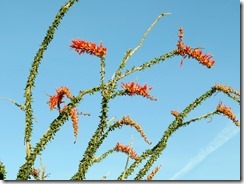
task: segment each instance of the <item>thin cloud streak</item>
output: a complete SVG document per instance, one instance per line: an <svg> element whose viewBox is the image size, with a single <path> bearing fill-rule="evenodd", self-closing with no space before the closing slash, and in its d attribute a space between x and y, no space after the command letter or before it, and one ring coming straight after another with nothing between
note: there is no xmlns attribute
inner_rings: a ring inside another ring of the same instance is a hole
<svg viewBox="0 0 244 184"><path fill-rule="evenodd" d="M203 149L194 157L178 172L173 176L168 180L176 180L186 174L201 162L208 156L226 143L240 131L239 127L231 126L227 126L219 132L219 134Z"/></svg>

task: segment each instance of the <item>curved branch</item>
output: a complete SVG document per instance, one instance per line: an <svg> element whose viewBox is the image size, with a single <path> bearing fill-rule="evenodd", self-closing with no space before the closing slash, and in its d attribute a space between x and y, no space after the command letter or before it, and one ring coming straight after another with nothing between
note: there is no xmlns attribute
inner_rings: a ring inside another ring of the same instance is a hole
<svg viewBox="0 0 244 184"><path fill-rule="evenodd" d="M27 159L30 155L29 154L31 149L31 145L30 140L31 142L32 126L33 112L32 105L33 99L32 94L32 90L35 86L35 80L38 73L38 69L41 63L41 60L43 57L44 52L46 51L48 46L52 40L54 36L55 32L58 27L60 23L62 18L63 18L70 8L74 3L80 1L78 0L69 0L65 5L61 7L54 20L48 30L46 36L45 36L40 48L39 49L36 54L33 61L28 79L26 84L25 91L24 95L26 99L25 102L25 119L26 117L25 124L25 140L27 147Z"/></svg>
<svg viewBox="0 0 244 184"><path fill-rule="evenodd" d="M116 71L113 76L116 78L117 78L117 76L121 75L121 72L123 68L124 68L126 63L133 54L141 48L144 41L149 33L161 18L167 15L172 14L170 13L163 13L159 15L155 20L149 27L146 31L143 36L140 40L138 45L133 49L130 49L126 51L126 54L122 60L121 64L120 65Z"/></svg>
<svg viewBox="0 0 244 184"><path fill-rule="evenodd" d="M81 101L83 96L86 94L90 94L100 90L102 88L100 87L95 87L89 90L80 91L79 95L78 96L73 98L69 104L67 106L64 111L62 111L59 115L51 124L49 128L40 140L36 145L32 152L30 152L30 156L26 158L26 163L23 164L20 168L17 176L17 180L27 180L31 170L31 168L33 165L36 159L36 156L42 152L45 148L48 142L49 142L53 139L54 139L55 134L59 131L64 122L68 120L69 116L69 111L73 108Z"/></svg>

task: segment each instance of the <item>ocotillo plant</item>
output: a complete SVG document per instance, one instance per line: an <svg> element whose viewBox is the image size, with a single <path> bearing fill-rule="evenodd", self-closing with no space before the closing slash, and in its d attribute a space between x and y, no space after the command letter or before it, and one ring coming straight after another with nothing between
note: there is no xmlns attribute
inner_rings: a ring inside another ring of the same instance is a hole
<svg viewBox="0 0 244 184"><path fill-rule="evenodd" d="M185 127L196 121L212 118L217 115L223 115L230 119L236 126L240 126L238 119L232 110L222 102L216 103L216 108L206 114L187 120L186 119L189 113L193 111L205 101L219 92L225 94L227 97L240 104L240 93L231 87L221 84L213 84L212 87L195 99L181 111L177 111L172 109L171 114L175 117L156 143L150 141L139 122L137 122L129 115L125 115L120 119L112 118L111 120L108 115L110 108L110 102L118 97L125 96L139 96L144 98L153 102L159 100L150 93L153 88L145 84L140 84L134 81L128 82L123 82L123 79L136 72L147 70L153 66L161 64L167 60L177 56L182 58L180 64L181 67L184 61L189 58L194 60L207 69L211 69L215 63L212 55L204 53L203 49L190 46L184 42L184 31L182 27L175 31L176 38L175 49L154 58L138 66L134 66L128 69L127 64L129 60L142 46L149 33L162 17L163 18L171 13L161 13L149 27L135 48L127 50L118 67L114 72L110 79L106 81L106 57L110 48L106 48L106 43L101 42L98 44L80 39L75 39L71 40L69 47L80 55L87 54L100 59L100 84L84 90L80 90L78 95L73 94L68 86L53 86L55 92L49 95L47 100L50 110L57 111L58 115L50 124L50 126L37 143L33 146L32 135L34 127L33 123L36 119L33 109L33 91L43 56L53 38L58 27L62 19L70 9L79 0L69 0L65 5L61 7L48 30L39 49L34 57L25 88L24 96L25 100L25 104L20 104L10 99L6 99L18 106L24 112L25 116L25 125L24 138L26 153L25 161L19 169L16 180L24 180L33 179L40 180L47 179L48 175L41 160L42 169L35 168L35 164L37 157L43 153L47 147L48 143L54 139L56 135L63 127L64 123L70 119L72 123L75 138L79 137L79 115L90 116L90 113L84 113L79 111L78 106L86 96L101 93L101 100L100 102L101 108L98 125L86 146L87 146L79 162L77 171L71 176L70 180L85 180L87 172L91 167L107 158L112 154L116 152L122 152L128 156L126 161L124 171L115 179L122 180L126 179L133 174L135 174L135 180L140 180L144 179L151 180L161 168L161 162L155 169L153 166L161 155L167 146L169 138L181 127ZM142 138L149 146L142 154L138 154L133 147L133 138L129 146L119 141L100 156L96 157L97 152L111 132L115 131L124 126L129 126L139 133ZM0 179L6 179L5 165L0 161ZM144 166L140 166L144 161ZM130 159L133 163L129 164ZM139 171L135 170L139 167Z"/></svg>

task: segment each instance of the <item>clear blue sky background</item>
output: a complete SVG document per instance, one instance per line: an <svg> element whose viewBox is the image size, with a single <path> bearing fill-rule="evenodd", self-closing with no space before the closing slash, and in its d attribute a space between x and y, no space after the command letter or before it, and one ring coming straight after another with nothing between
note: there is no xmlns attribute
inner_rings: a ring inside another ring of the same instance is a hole
<svg viewBox="0 0 244 184"><path fill-rule="evenodd" d="M208 69L194 60L185 60L183 67L178 67L182 57L175 57L148 70L134 74L124 79L123 82L137 81L141 84L147 84L153 87L151 94L158 98L157 103L138 96L131 97L127 96L117 98L110 103L109 119L115 116L118 120L124 115L129 115L140 124L153 144L148 146L135 130L127 127L117 130L111 134L98 151L97 157L105 151L115 146L116 142L121 142L128 145L132 135L134 139L134 148L139 155L146 149L155 145L174 118L170 113L171 109L181 111L191 102L217 83L226 84L240 91L240 2L236 0L205 0L165 1L159 0L149 1L143 0L131 1L127 0L121 1L108 0L104 1L90 1L81 1L73 6L70 11L64 18L48 50L44 55L34 91L34 113L39 122L34 124L34 128L32 141L34 145L47 129L52 120L58 115L58 111L50 111L47 103L48 99L47 94L52 95L59 86L67 86L75 96L80 90L90 88L99 83L99 59L93 56L85 55L78 56L69 46L72 39L78 38L97 43L101 40L108 51L106 58L106 80L110 78L118 66L127 49L135 47L148 27L160 13L171 12L172 14L163 18L152 31L144 42L143 46L129 61L127 68L141 64L176 48L178 28L183 25L185 33L184 42L193 47L203 47L205 53L213 53L216 64L212 69ZM230 120L222 116L215 116L210 123L204 120L178 130L169 140L167 148L154 166L163 165L155 179L160 180L176 179L181 180L240 180L240 130ZM59 9L66 1L62 0L56 1L23 1L13 0L1 2L0 20L1 24L0 37L0 80L1 88L0 97L10 98L20 103L24 103L24 90L32 60L42 41L51 22ZM91 136L98 125L100 108L100 95L86 96L78 108L81 112L91 113L90 117L81 116L79 123L79 136L75 145L71 121L67 122L42 154L42 159L50 176L49 180L60 180L69 179L76 172L84 151ZM8 101L0 100L1 125L0 136L0 161L5 163L8 174L6 179L15 179L19 168L24 162L25 153L24 140L24 113ZM98 179L110 172L107 179L115 179L123 171L127 156L121 153L114 153L102 162L93 166L86 175L89 180ZM206 101L202 105L189 115L188 119L213 111L220 100L231 107L240 120L240 106L220 93ZM39 157L35 165L39 168ZM134 175L129 178L134 179Z"/></svg>

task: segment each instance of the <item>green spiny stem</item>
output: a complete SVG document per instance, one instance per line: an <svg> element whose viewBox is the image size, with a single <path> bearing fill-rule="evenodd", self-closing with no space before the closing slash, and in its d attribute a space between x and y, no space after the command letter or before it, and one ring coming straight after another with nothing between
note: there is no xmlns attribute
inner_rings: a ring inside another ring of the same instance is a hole
<svg viewBox="0 0 244 184"><path fill-rule="evenodd" d="M131 154L131 149L130 150L129 153L130 154L128 154L125 166L124 171L122 175L122 179L121 180L125 179L124 178L125 173L128 167ZM134 141L133 137L131 138L130 149L133 145L133 139Z"/></svg>
<svg viewBox="0 0 244 184"><path fill-rule="evenodd" d="M217 114L217 110L214 111L206 114L192 119L183 123L182 122L182 126L186 126L193 122L198 121L202 119L206 119L211 117L216 114Z"/></svg>
<svg viewBox="0 0 244 184"><path fill-rule="evenodd" d="M240 104L240 98L237 97L231 94L227 94L229 98L230 97L231 98Z"/></svg>
<svg viewBox="0 0 244 184"><path fill-rule="evenodd" d="M6 100L11 102L16 106L19 108L21 109L19 110L25 111L25 109L24 105L22 105L18 103L11 99L7 98L0 97L0 99ZM38 122L37 118L33 116L33 119L37 122Z"/></svg>
<svg viewBox="0 0 244 184"><path fill-rule="evenodd" d="M62 6L54 19L54 20L48 30L46 36L45 36L40 48L37 52L32 64L29 76L26 84L25 93L24 95L26 100L25 103L25 140L27 148L27 159L31 150L31 145L30 140L31 142L31 136L33 127L32 122L33 116L32 101L33 103L32 90L35 85L35 79L38 73L38 69L40 64L43 57L43 55L52 39L53 39L54 34L59 25L61 20L68 11L69 9L74 3L80 1L78 0L70 0L70 1L63 6Z"/></svg>
<svg viewBox="0 0 244 184"><path fill-rule="evenodd" d="M10 101L11 102L23 111L25 111L25 107L22 105L18 103L13 100L8 98L0 97L0 99Z"/></svg>
<svg viewBox="0 0 244 184"><path fill-rule="evenodd" d="M186 107L180 115L184 116L182 117L185 118L189 112L193 110L198 106L204 101L208 98L212 96L216 91L216 89L212 88L211 89L204 93L203 95L196 99L195 100L194 102Z"/></svg>
<svg viewBox="0 0 244 184"><path fill-rule="evenodd" d="M174 121L173 121L165 132L162 138L158 143L153 149L153 153L150 158L146 163L142 169L140 170L135 178L135 180L139 180L143 178L148 171L152 166L153 164L159 157L162 153L165 148L166 148L168 139L172 134L174 132L184 124L182 123L187 114L194 109L213 94L216 90L217 89L212 88L211 89L198 98L191 104L184 109L183 112L178 115Z"/></svg>
<svg viewBox="0 0 244 184"><path fill-rule="evenodd" d="M100 70L101 78L101 84L103 85L104 84L105 76L105 57L102 57L101 60L101 66Z"/></svg>
<svg viewBox="0 0 244 184"><path fill-rule="evenodd" d="M123 59L122 60L122 61L119 66L118 68L114 74L114 78L116 78L121 75L121 73L126 64L127 60L129 59L131 55L132 49L128 49L130 50L127 50L125 55Z"/></svg>
<svg viewBox="0 0 244 184"><path fill-rule="evenodd" d="M102 143L108 135L108 134L117 128L121 127L120 121L116 121L113 125L109 126L109 128L107 130L98 141L100 142L97 144L102 144ZM138 133L143 134L141 132Z"/></svg>
<svg viewBox="0 0 244 184"><path fill-rule="evenodd" d="M212 89L208 91L203 95L199 98L198 98L181 113L176 119L169 127L165 132L162 138L159 142L153 149L153 154L144 166L139 172L135 178L135 180L140 180L146 174L153 164L159 157L162 153L162 151L166 148L168 139L172 134L174 132L180 127L182 126L182 122L183 120L189 112L198 106L202 101L206 100L206 98L210 97L215 91L216 90Z"/></svg>
<svg viewBox="0 0 244 184"><path fill-rule="evenodd" d="M89 168L93 163L93 161L92 161L97 150L101 145L103 141L103 139L101 142L101 138L107 125L107 120L108 104L109 100L107 96L106 90L105 88L102 88L102 108L100 118L100 124L99 124L97 129L93 135L89 142L86 150L83 156L83 158L80 162L78 170L71 179L72 180L83 180L85 179L85 175Z"/></svg>
<svg viewBox="0 0 244 184"><path fill-rule="evenodd" d="M0 180L5 180L6 179L6 175L7 173L5 169L5 165L1 162L0 163Z"/></svg>
<svg viewBox="0 0 244 184"><path fill-rule="evenodd" d="M66 112L67 110L71 108L68 108L65 112L61 113L51 124L48 130L47 131L36 145L36 146L33 151L34 152L31 152L29 157L26 159L26 163L21 166L18 173L17 178L17 180L27 180L30 174L32 166L33 166L37 156L39 154L45 149L45 147L50 140L54 139L54 137L56 133L61 127L64 123L64 122L68 120L68 112Z"/></svg>
<svg viewBox="0 0 244 184"><path fill-rule="evenodd" d="M162 151L166 148L168 139L171 135L174 132L179 128L183 126L189 125L192 122L199 120L203 118L207 118L217 113L217 111L212 112L210 113L191 120L187 122L183 123L182 123L184 118L186 117L188 113L194 109L199 105L205 100L213 95L216 91L216 90L213 86L211 89L198 98L191 104L187 107L186 107L184 111L177 116L176 120L172 123L164 134L162 138L156 146L152 149L153 153L151 157L144 166L139 172L135 178L135 180L140 180L146 174L153 164L159 157L162 153Z"/></svg>
<svg viewBox="0 0 244 184"><path fill-rule="evenodd" d="M129 49L126 53L126 54L121 63L121 64L117 70L115 74L115 78L120 75L122 69L124 68L125 64L132 55L141 48L144 41L149 33L157 23L162 17L171 14L169 13L163 13L159 15L156 19L149 27L146 31L143 36L139 42L139 44L133 49Z"/></svg>
<svg viewBox="0 0 244 184"><path fill-rule="evenodd" d="M106 119L104 119L104 118L107 113L107 107L105 104L107 103L101 103L105 106L102 107L102 114L100 117L101 120L99 125L96 131L88 144L88 146L84 154L83 158L80 162L78 172L74 174L74 176L70 179L75 180L81 180L85 179L85 174L88 170L88 168L92 165L91 158L93 158L94 155L97 149L99 148L102 143L103 139L105 136L101 137L103 132L106 127ZM164 54L164 55L154 59L136 68L133 67L132 69L127 71L125 74L120 76L121 77L116 78L116 82L117 81L136 71L140 71L150 67L153 65L165 60L175 55L175 51L171 51L171 52ZM108 83L103 86L110 86L113 82L114 81L109 81ZM95 142L99 140L99 138L100 136L100 140L98 144L95 144ZM109 88L112 90L114 89ZM104 97L103 100L105 99Z"/></svg>
<svg viewBox="0 0 244 184"><path fill-rule="evenodd" d="M117 81L120 80L125 77L137 71L141 71L151 67L156 64L159 64L161 60L162 61L166 61L165 60L170 58L176 55L175 52L176 51L173 51L169 52L157 58L155 58L137 67L132 67L131 69L127 70L126 71L123 75L118 76L116 79Z"/></svg>
<svg viewBox="0 0 244 184"><path fill-rule="evenodd" d="M131 166L121 173L121 175L116 179L120 180L125 179L132 173L133 173L135 168L145 159L152 154L152 150L151 149L147 149L149 150L144 151L134 162Z"/></svg>
<svg viewBox="0 0 244 184"><path fill-rule="evenodd" d="M118 68L111 79L113 88L111 89L115 89L117 84L116 82L119 80L116 80L121 74L123 68L125 67L126 63L132 55L142 47L144 41L149 33L161 18L165 16L171 14L169 13L163 13L159 15L156 19L149 27L146 31L143 36L140 40L138 45L133 49L131 49L127 50L125 55L120 64Z"/></svg>
<svg viewBox="0 0 244 184"><path fill-rule="evenodd" d="M148 150L141 155L126 171L124 177L125 180L129 175L131 175L135 168L145 159L149 156L151 155L150 159L149 159L145 165L139 172L135 179L141 179L151 167L156 159L159 157L162 152L166 147L167 144L166 144L169 137L169 136L181 126L183 125L182 122L184 117L192 110L204 100L208 97L210 97L215 91L215 89L212 89L208 91L199 98L197 99L190 105L180 114L176 117L176 119L170 124L168 129L165 132L162 138L158 143L158 144L153 147L153 148ZM122 179L122 174L121 174L118 179Z"/></svg>
<svg viewBox="0 0 244 184"><path fill-rule="evenodd" d="M99 85L99 87L95 87L91 89L82 91L81 90L78 96L73 98L71 101L67 106L68 108L63 111L51 124L48 130L47 131L36 145L32 152L31 152L29 157L27 158L26 163L21 166L17 176L17 180L27 180L30 174L31 168L33 165L36 159L36 156L42 152L45 148L45 147L50 140L54 139L55 134L59 131L64 122L68 120L69 116L69 111L73 108L81 101L83 96L86 94L93 93L98 91L102 89L101 88Z"/></svg>
<svg viewBox="0 0 244 184"><path fill-rule="evenodd" d="M160 61L163 61L172 57L176 55L175 52L176 51L171 51L157 58L155 58L137 67L133 67L129 70L125 70L127 71L122 75L121 73L118 73L117 77L113 77L109 82L104 85L109 86L110 86L110 91L112 94L110 98L114 98L118 95L122 95L125 93L122 91L114 92L115 89L117 85L117 82L127 76L137 71L141 71L147 69L145 68L149 68L154 65L160 63Z"/></svg>
<svg viewBox="0 0 244 184"><path fill-rule="evenodd" d="M98 158L94 158L93 161L94 162L99 163L100 162L104 159L109 155L113 153L115 151L114 147L113 149L111 149L106 152L99 157Z"/></svg>
<svg viewBox="0 0 244 184"><path fill-rule="evenodd" d="M78 169L78 172L70 179L75 180L81 180L85 179L85 174L88 170L91 165L93 164L92 159L97 150L100 146L102 144L103 140L100 139L106 127L107 117L108 108L109 96L108 90L106 86L110 86L106 84L104 84L104 79L105 73L104 69L105 65L105 58L102 58L101 61L101 85L102 86L95 88L100 90L101 88L102 100L102 107L100 119L100 123L97 129L92 137L89 142L86 150L83 156L83 158L80 162Z"/></svg>
<svg viewBox="0 0 244 184"><path fill-rule="evenodd" d="M240 96L237 91L230 92L224 91L220 89L215 89L218 91L219 93L219 91L224 93L225 94L229 97L232 98L232 99L240 104Z"/></svg>
<svg viewBox="0 0 244 184"><path fill-rule="evenodd" d="M126 53L125 57L123 58L121 63L119 67L116 71L115 74L115 78L120 75L123 68L124 68L125 64L134 53L141 47L142 47L142 45L147 36L152 29L161 18L166 15L171 14L169 13L163 13L159 15L156 19L150 26L146 31L143 36L139 42L139 44L133 49L129 49Z"/></svg>
<svg viewBox="0 0 244 184"><path fill-rule="evenodd" d="M111 95L111 97L109 98L113 99L117 96L122 96L127 95L126 90L119 90L115 92Z"/></svg>
<svg viewBox="0 0 244 184"><path fill-rule="evenodd" d="M142 45L144 41L149 33L161 18L167 15L172 14L170 13L163 13L159 15L156 19L150 26L146 31L140 41L138 46L131 51L130 55L133 55Z"/></svg>

